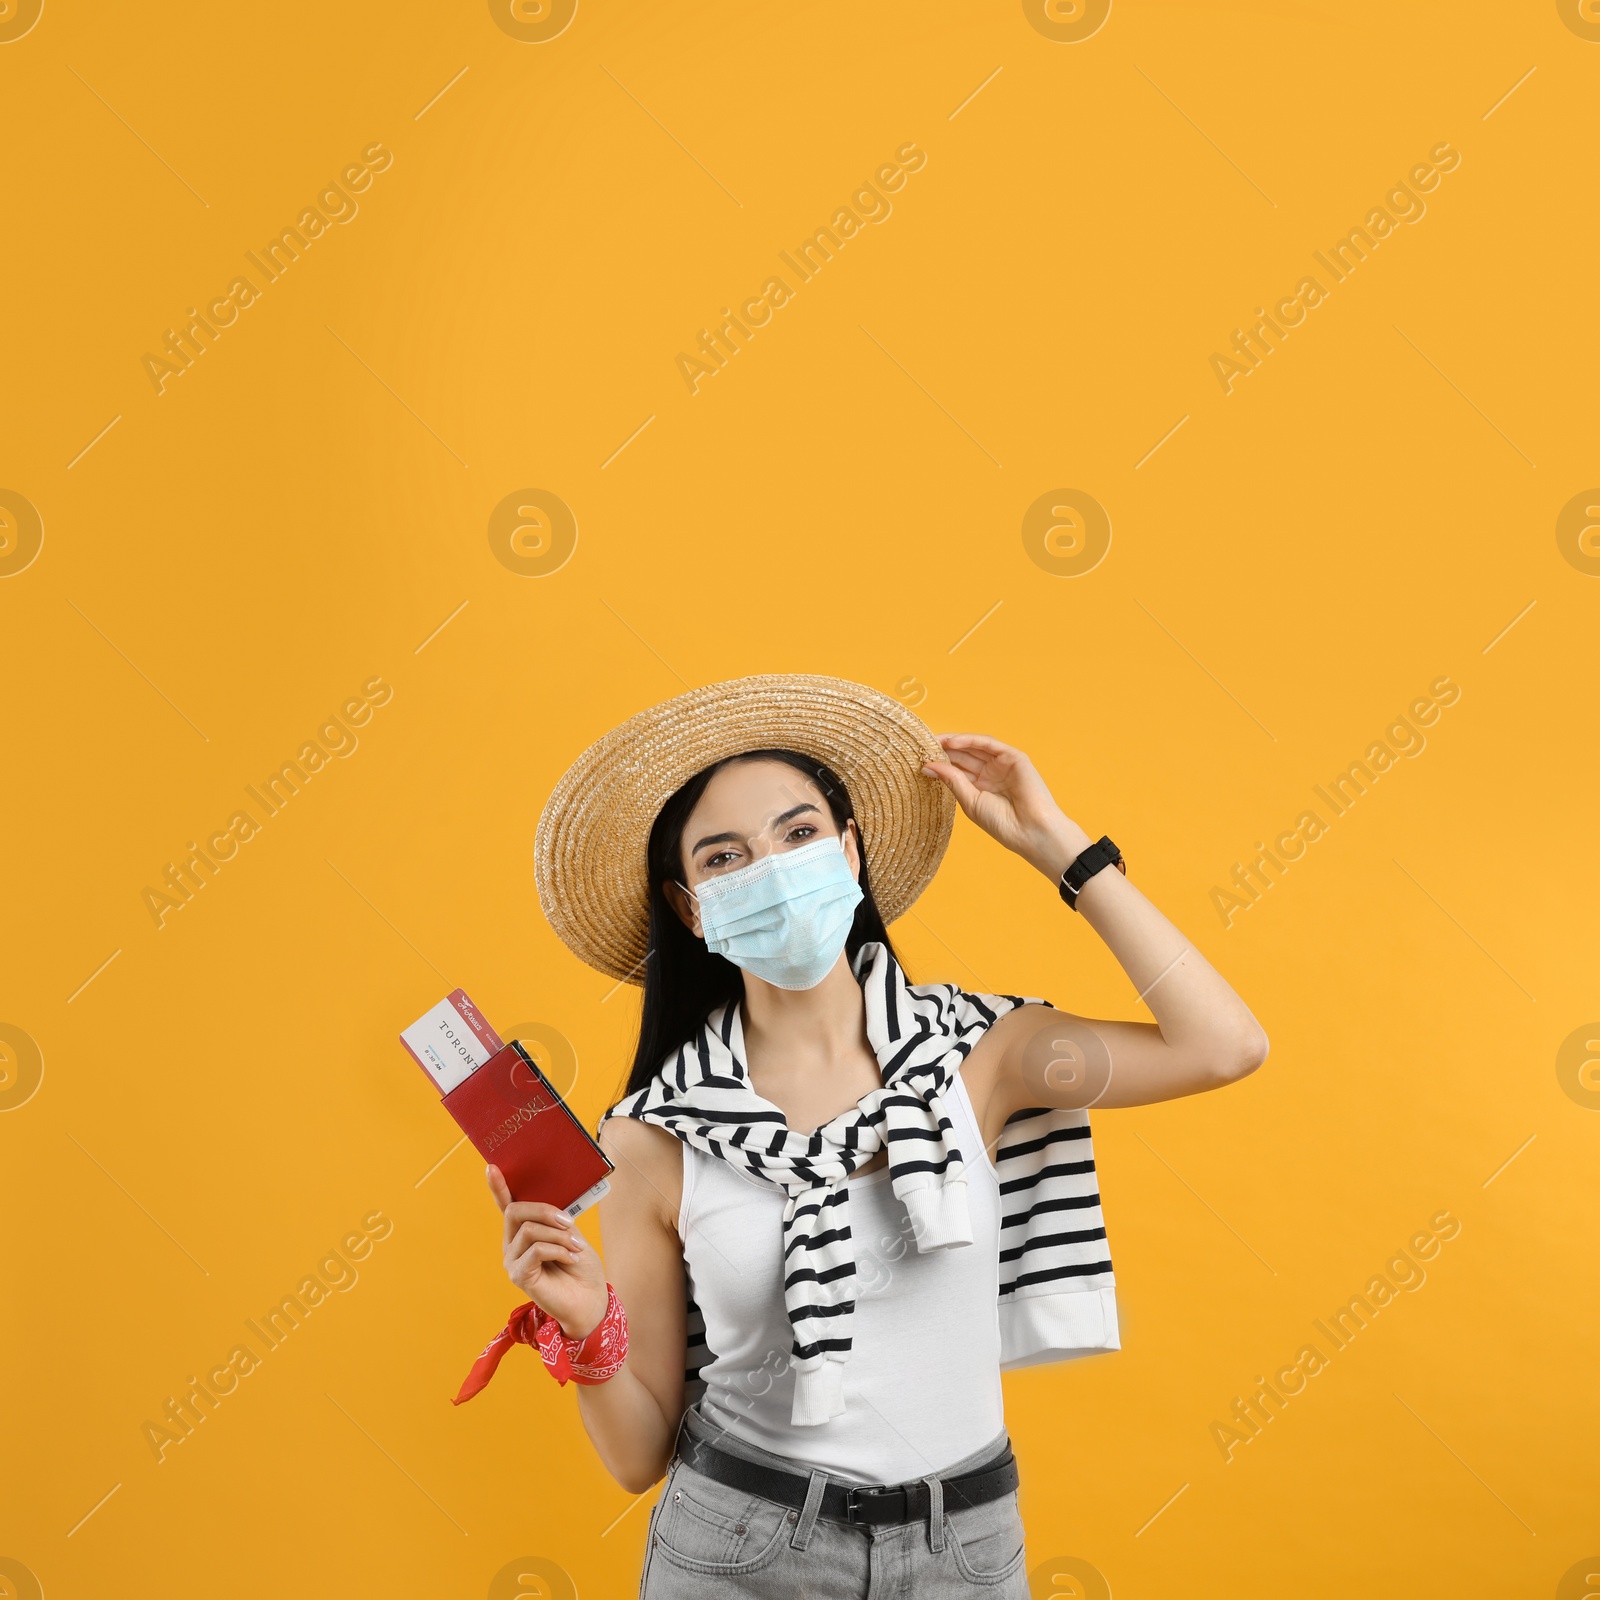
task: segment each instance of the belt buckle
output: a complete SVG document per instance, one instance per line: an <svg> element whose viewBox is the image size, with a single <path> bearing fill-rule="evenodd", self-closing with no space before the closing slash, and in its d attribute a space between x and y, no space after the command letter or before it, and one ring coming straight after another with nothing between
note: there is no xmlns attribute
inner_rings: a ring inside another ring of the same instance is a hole
<svg viewBox="0 0 1600 1600"><path fill-rule="evenodd" d="M904 1520L905 1502L904 1488L899 1487L855 1486L847 1489L845 1504L845 1520L850 1523L863 1522L873 1526L879 1519L860 1515L864 1509L870 1509L870 1504L882 1504L894 1496L899 1502L900 1516L895 1520ZM869 1506L865 1507L861 1503L863 1499L869 1499Z"/></svg>

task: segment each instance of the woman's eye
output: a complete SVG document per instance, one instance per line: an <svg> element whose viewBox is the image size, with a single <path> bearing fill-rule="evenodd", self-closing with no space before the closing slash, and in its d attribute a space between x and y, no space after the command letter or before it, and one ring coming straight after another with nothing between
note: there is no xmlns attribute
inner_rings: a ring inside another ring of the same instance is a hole
<svg viewBox="0 0 1600 1600"><path fill-rule="evenodd" d="M725 851L717 853L706 861L704 865L707 870L716 870L730 862L735 858L733 852Z"/></svg>
<svg viewBox="0 0 1600 1600"><path fill-rule="evenodd" d="M788 834L790 839L803 839L817 832L815 825L800 824Z"/></svg>

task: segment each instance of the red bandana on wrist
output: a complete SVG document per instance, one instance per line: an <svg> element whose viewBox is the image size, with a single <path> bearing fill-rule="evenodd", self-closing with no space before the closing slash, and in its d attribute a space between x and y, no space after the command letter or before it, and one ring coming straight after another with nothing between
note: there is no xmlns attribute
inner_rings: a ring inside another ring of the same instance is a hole
<svg viewBox="0 0 1600 1600"><path fill-rule="evenodd" d="M608 1281L607 1307L601 1322L583 1338L565 1337L558 1319L547 1314L530 1301L512 1311L506 1325L479 1354L453 1403L459 1404L473 1397L488 1384L506 1353L517 1343L536 1345L548 1370L564 1386L569 1380L586 1385L607 1381L620 1369L627 1352L627 1320L621 1303Z"/></svg>

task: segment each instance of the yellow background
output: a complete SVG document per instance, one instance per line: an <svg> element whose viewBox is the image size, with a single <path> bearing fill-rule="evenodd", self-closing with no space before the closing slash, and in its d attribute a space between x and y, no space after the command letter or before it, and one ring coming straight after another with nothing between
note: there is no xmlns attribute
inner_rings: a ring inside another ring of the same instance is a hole
<svg viewBox="0 0 1600 1600"><path fill-rule="evenodd" d="M1076 820L1122 845L1133 877L1239 989L1273 1039L1266 1067L1227 1092L1094 1118L1125 1349L1005 1380L1037 1593L1141 1595L1549 1594L1600 1545L1595 1344L1596 1095L1562 1092L1557 1051L1595 1037L1596 561L1562 558L1557 514L1600 480L1594 390L1600 46L1579 7L1120 1L1090 38L1053 40L1021 5L617 6L585 0L557 38L520 42L482 5L89 8L48 0L31 30L0 45L7 347L0 485L38 509L43 549L0 585L8 744L2 1021L43 1052L36 1092L12 1037L0 1129L6 1435L0 1509L6 1593L80 1594L485 1596L500 1595L633 1593L647 1516L597 1465L566 1392L522 1352L470 1407L449 1397L510 1306L493 1203L395 1034L457 983L502 1027L553 1028L577 1052L576 1106L591 1123L617 1092L636 1002L564 951L537 909L530 846L541 802L578 750L626 715L687 686L766 669L835 672L907 697L937 731L984 730L1028 750ZM962 822L938 882L895 931L915 978L1037 994L1089 1015L1145 1016L1115 962L1042 881ZM1224 1461L1210 1427L1443 1208L1462 1232L1262 1435ZM339 1292L158 1464L142 1427L375 1209L394 1225ZM691 395L674 360L910 140L928 162L745 349ZM1209 359L1445 140L1462 163L1261 367L1223 393ZM1280 881L1224 927L1210 892L1444 674L1462 697ZM141 360L376 141L394 158L337 225L159 395ZM219 875L157 928L141 897L376 674L394 696ZM1072 578L1030 560L1020 530L1029 505L1062 488L1094 497L1114 530L1105 559ZM519 576L490 547L493 508L535 487L571 507L578 544L557 571Z"/></svg>

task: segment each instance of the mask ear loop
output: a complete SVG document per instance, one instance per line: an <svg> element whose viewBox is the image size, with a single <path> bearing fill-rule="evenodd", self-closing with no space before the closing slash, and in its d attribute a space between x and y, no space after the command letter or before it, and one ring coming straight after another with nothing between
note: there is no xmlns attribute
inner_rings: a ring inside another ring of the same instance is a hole
<svg viewBox="0 0 1600 1600"><path fill-rule="evenodd" d="M693 902L697 917L700 911L698 896L685 885L681 884L678 880L671 880L674 886L679 888L681 892ZM704 938L703 933L697 933L696 937Z"/></svg>

